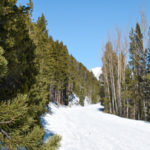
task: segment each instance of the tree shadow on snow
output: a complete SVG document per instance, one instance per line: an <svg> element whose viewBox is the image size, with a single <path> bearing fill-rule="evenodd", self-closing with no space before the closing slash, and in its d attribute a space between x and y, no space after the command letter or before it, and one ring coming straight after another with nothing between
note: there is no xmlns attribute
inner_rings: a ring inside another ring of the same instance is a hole
<svg viewBox="0 0 150 150"><path fill-rule="evenodd" d="M55 113L53 112L51 107L48 108L48 113L51 115Z"/></svg>
<svg viewBox="0 0 150 150"><path fill-rule="evenodd" d="M104 108L99 108L96 110L103 112L104 110Z"/></svg>
<svg viewBox="0 0 150 150"><path fill-rule="evenodd" d="M45 119L42 117L41 118L41 123L43 127L45 132L43 140L44 140L45 143L50 137L54 135L55 134L51 131L44 128L45 127L47 123Z"/></svg>
<svg viewBox="0 0 150 150"><path fill-rule="evenodd" d="M149 124L150 124L150 122L148 121L144 121L144 123Z"/></svg>
<svg viewBox="0 0 150 150"><path fill-rule="evenodd" d="M45 130L44 138L43 139L45 143L50 137L54 135L54 133L48 130Z"/></svg>
<svg viewBox="0 0 150 150"><path fill-rule="evenodd" d="M41 117L40 121L43 127L47 124L46 120L42 117Z"/></svg>

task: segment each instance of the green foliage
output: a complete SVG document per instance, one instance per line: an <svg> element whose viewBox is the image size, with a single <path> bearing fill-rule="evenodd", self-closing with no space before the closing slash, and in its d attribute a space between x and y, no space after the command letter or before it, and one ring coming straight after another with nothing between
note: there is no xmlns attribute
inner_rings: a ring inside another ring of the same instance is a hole
<svg viewBox="0 0 150 150"><path fill-rule="evenodd" d="M144 89L146 82L144 78L143 78L146 72L145 71L146 58L145 57L145 50L143 46L143 35L140 28L140 26L137 22L135 33L132 29L130 36L130 41L131 39L130 46L130 57L129 66L132 72L133 72L132 79L134 83L134 90L132 87L132 94L131 99L134 99L134 112L133 117L136 119L144 119L145 111L144 104L146 100L145 99L144 95L145 90Z"/></svg>
<svg viewBox="0 0 150 150"><path fill-rule="evenodd" d="M4 53L4 49L3 51L2 47L0 47L0 77L4 76L6 74L7 70L7 61L3 55Z"/></svg>
<svg viewBox="0 0 150 150"><path fill-rule="evenodd" d="M47 143L42 146L41 150L56 150L60 147L60 143L61 137L57 135L55 135L51 137L50 138L47 142Z"/></svg>
<svg viewBox="0 0 150 150"><path fill-rule="evenodd" d="M6 1L2 0L1 2L2 12L0 15L0 44L1 46L4 50L4 56L8 63L7 67L8 69L7 73L4 78L0 78L0 88L1 90L0 99L9 99L16 96L18 92L23 93L24 93L28 92L31 86L35 80L35 75L37 71L35 66L34 63L34 58L35 46L29 36L29 33L26 22L28 11L28 7L23 6L17 7L16 5L16 1L10 0L11 1L6 0Z"/></svg>
<svg viewBox="0 0 150 150"><path fill-rule="evenodd" d="M27 95L18 95L15 99L11 100L10 100L6 102L5 101L0 103L1 108L0 111L0 130L1 130L0 134L0 138L3 145L8 145L6 146L10 149L14 149L22 143L23 143L24 139L24 136L21 134L27 130L24 129L26 129L24 125L27 122L24 122L28 119L26 117L27 111L27 107L26 103L27 99ZM6 134L2 134L5 133L6 131ZM1 131L3 130L4 132Z"/></svg>
<svg viewBox="0 0 150 150"><path fill-rule="evenodd" d="M0 65L1 69L0 84L0 142L2 147L4 146L10 149L14 149L24 147L27 149L36 149L43 144L43 139L44 131L40 124L40 115L45 112L46 103L42 100L42 96L38 100L39 91L34 93L37 99L35 102L31 101L31 93L33 94L31 87L38 83L37 78L38 72L37 67L35 64L35 53L36 47L29 35L29 17L28 6L16 6L16 1L5 1L1 0L0 3L1 11L0 18L1 22L0 27L0 39L1 43L0 54ZM7 73L5 72L7 67ZM4 53L4 57L2 56Z"/></svg>
<svg viewBox="0 0 150 150"><path fill-rule="evenodd" d="M52 47L50 51L51 55L51 74L49 75L50 81L50 100L59 103L63 104L68 105L68 100L69 94L73 93L73 92L83 101L86 95L87 96L92 100L92 96L95 95L95 98L97 95L97 99L95 99L95 101L99 101L99 96L98 98L99 92L99 83L92 73L87 70L81 63L77 62L73 56L69 55L66 46L64 46L62 42L59 43L58 41L54 42L50 37L50 40Z"/></svg>
<svg viewBox="0 0 150 150"><path fill-rule="evenodd" d="M0 3L0 146L4 148L5 147L12 150L24 148L28 150L35 150L39 149L44 150L56 150L60 145L61 138L58 135L52 136L46 145L43 141L44 131L41 125L40 120L41 115L48 111L46 107L50 100L67 106L69 102L68 98L71 93L76 93L81 99L81 105L83 101L86 95L95 103L99 100L99 83L91 72L88 71L84 65L76 61L74 57L69 55L67 47L62 43L64 42L55 41L48 35L48 31L46 28L47 22L43 14L38 18L37 22L33 22L31 18L33 6L32 0L30 0L27 6L16 6L17 0L1 0Z"/></svg>

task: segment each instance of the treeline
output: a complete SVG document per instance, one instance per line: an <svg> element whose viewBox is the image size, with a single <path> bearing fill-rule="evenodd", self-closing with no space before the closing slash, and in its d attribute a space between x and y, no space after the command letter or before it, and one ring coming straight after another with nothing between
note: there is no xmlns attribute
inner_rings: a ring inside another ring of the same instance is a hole
<svg viewBox="0 0 150 150"><path fill-rule="evenodd" d="M150 34L146 34L146 28L144 20L144 15L142 15L141 24L139 23L136 24L135 31L132 27L129 36L130 41L128 46L127 40L121 37L121 32L117 29L117 39L113 42L109 40L106 44L104 49L102 74L101 77L101 94L102 102L105 107L105 111L119 115L128 118L132 118L140 120L150 120L150 49L149 40L144 40L150 38Z"/></svg>
<svg viewBox="0 0 150 150"><path fill-rule="evenodd" d="M62 42L59 43L58 41L54 42L51 37L50 37L49 41L52 46L49 53L50 53L51 59L49 59L51 64L51 69L49 70L51 73L48 80L50 81L49 88L50 100L54 102L66 105L68 105L69 101L69 95L73 94L74 92L80 99L80 104L82 105L85 103L83 103L85 96L88 96L91 100L92 103L99 101L99 83L95 77L94 76L92 72L89 72L83 64L78 62L73 56L68 54L68 51L66 46L64 46Z"/></svg>
<svg viewBox="0 0 150 150"><path fill-rule="evenodd" d="M0 3L0 149L7 149L14 150L23 148L32 150L55 150L59 145L60 137L57 135L51 138L46 145L43 141L44 131L41 125L40 120L41 115L47 112L47 104L51 101L62 104L68 105L68 98L71 93L77 94L81 99L81 104L83 104L83 100L85 96L89 96L92 100L93 103L99 100L99 84L94 75L90 72L80 63L76 61L74 57L68 54L67 47L61 42L53 40L51 36L48 35L48 31L46 28L47 23L44 15L38 18L37 22L33 22L31 18L33 4L31 0L27 6L17 6L17 0L1 0Z"/></svg>

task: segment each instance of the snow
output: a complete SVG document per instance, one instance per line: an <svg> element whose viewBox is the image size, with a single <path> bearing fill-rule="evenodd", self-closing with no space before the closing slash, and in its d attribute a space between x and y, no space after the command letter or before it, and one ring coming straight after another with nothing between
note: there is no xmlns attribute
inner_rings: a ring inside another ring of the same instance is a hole
<svg viewBox="0 0 150 150"><path fill-rule="evenodd" d="M69 95L69 106L78 105L80 104L80 98L74 93L73 93ZM91 103L91 99L87 96L85 96L84 101L84 105L89 105Z"/></svg>
<svg viewBox="0 0 150 150"><path fill-rule="evenodd" d="M90 104L91 104L91 99L87 96L85 96L84 102L84 106L86 106Z"/></svg>
<svg viewBox="0 0 150 150"><path fill-rule="evenodd" d="M55 105L51 104L52 110L52 114L47 113L42 119L43 125L48 137L49 135L58 134L62 136L61 145L60 150L150 150L150 123L142 121L139 121L128 119L123 118L113 115L102 112L100 109L103 108L100 104L86 105L85 107L79 106L67 107L61 106L59 107Z"/></svg>
<svg viewBox="0 0 150 150"><path fill-rule="evenodd" d="M102 72L101 67L97 67L92 69L89 71L93 71L92 72L97 79L98 81L99 79L99 77Z"/></svg>
<svg viewBox="0 0 150 150"><path fill-rule="evenodd" d="M69 95L69 106L76 105L78 105L80 100L79 97L77 97L75 93L73 93Z"/></svg>

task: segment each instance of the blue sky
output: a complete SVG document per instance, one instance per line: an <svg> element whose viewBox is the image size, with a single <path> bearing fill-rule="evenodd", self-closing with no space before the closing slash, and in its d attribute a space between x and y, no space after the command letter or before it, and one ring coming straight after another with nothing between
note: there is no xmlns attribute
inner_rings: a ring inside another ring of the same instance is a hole
<svg viewBox="0 0 150 150"><path fill-rule="evenodd" d="M48 23L47 29L49 30L49 33L53 38L55 40L63 41L64 44L67 45L70 55L71 53L76 59L82 63L89 69L94 68L92 67L102 66L101 58L103 53L102 52L102 46L107 42L108 33L114 31L118 27L124 32L128 33L131 26L135 26L136 22L139 18L139 13L141 8L144 8L147 16L147 19L150 20L150 0L33 0L34 5L33 18L36 21L39 16L44 13ZM24 5L29 0L18 0Z"/></svg>

